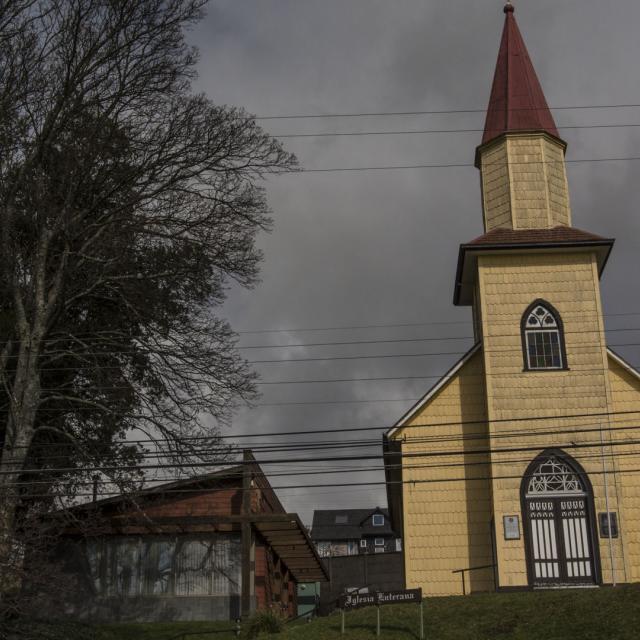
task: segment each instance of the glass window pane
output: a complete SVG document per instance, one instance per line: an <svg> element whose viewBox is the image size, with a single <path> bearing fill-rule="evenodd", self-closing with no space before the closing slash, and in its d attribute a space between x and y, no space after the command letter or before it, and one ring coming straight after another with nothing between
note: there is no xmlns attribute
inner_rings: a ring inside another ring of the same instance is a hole
<svg viewBox="0 0 640 640"><path fill-rule="evenodd" d="M213 568L213 588L212 593L215 595L240 595L241 567L241 548L240 539L236 536L221 536L216 537L215 545L216 549L215 560L215 564Z"/></svg>
<svg viewBox="0 0 640 640"><path fill-rule="evenodd" d="M192 540L183 540L179 545L176 555L176 584L175 591L176 595L209 595L211 590L211 576L215 551L213 542L209 540Z"/></svg>
<svg viewBox="0 0 640 640"><path fill-rule="evenodd" d="M141 562L143 578L143 590L146 595L165 595L171 593L171 576L175 550L175 542L172 538L162 540L153 540L145 542Z"/></svg>
<svg viewBox="0 0 640 640"><path fill-rule="evenodd" d="M90 574L91 581L94 586L96 594L102 594L104 586L102 578L102 563L103 557L101 541L93 540L88 540L86 544L86 556Z"/></svg>
<svg viewBox="0 0 640 640"><path fill-rule="evenodd" d="M562 368L562 361L560 349L560 336L557 330L546 331L536 330L527 330L525 334L527 349L529 369Z"/></svg>
<svg viewBox="0 0 640 640"><path fill-rule="evenodd" d="M109 553L108 589L109 595L128 596L134 596L139 594L139 551L140 547L139 540L135 538L122 538L111 540L106 543Z"/></svg>

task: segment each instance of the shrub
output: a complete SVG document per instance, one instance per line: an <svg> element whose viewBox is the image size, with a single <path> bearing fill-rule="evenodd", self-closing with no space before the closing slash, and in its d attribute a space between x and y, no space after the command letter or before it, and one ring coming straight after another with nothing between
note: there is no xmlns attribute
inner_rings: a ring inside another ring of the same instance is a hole
<svg viewBox="0 0 640 640"><path fill-rule="evenodd" d="M285 623L285 618L278 612L270 609L266 609L257 612L248 622L247 627L247 632L246 637L251 639L256 638L262 633L271 634L278 634L283 630Z"/></svg>

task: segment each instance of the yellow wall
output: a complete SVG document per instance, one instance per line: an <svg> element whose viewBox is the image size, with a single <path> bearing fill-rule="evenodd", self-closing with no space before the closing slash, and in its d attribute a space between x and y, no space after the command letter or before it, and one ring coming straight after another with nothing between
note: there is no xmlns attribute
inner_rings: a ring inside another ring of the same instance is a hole
<svg viewBox="0 0 640 640"><path fill-rule="evenodd" d="M493 448L531 447L532 451L493 453L492 460L494 479L492 483L493 506L498 529L496 538L500 587L527 586L524 537L517 541L504 541L501 526L503 515L520 515L521 527L523 522L520 503L520 480L530 462L545 448L555 447L563 449L581 463L593 483L596 511L605 511L604 481L598 434L577 430L608 423L608 417L559 419L555 416L578 414L607 413L612 405L607 371L608 366L600 304L599 282L595 255L587 252L563 253L525 253L480 256L478 261L489 427ZM520 324L523 312L537 298L545 299L557 309L564 323L568 371L524 371ZM608 541L600 541L602 566L604 582L610 582L612 578ZM614 563L623 564L621 539L613 543ZM615 491L609 497L610 510L619 511ZM542 432L533 436L521 436L522 432L533 430ZM570 433L543 433L570 429L575 429ZM550 417L529 422L526 418ZM571 443L586 447L575 449Z"/></svg>
<svg viewBox="0 0 640 640"><path fill-rule="evenodd" d="M615 445L612 449L615 453L614 462L613 490L619 495L619 528L624 531L624 565L617 568L616 573L624 571L626 580L634 582L640 581L640 472L640 445L628 443L631 440L640 441L640 379L637 373L630 372L611 357L609 361L609 376L612 394L614 415L611 421L611 439Z"/></svg>
<svg viewBox="0 0 640 640"><path fill-rule="evenodd" d="M501 227L517 229L550 228L560 225L570 226L571 222L569 198L564 159L564 150L560 143L542 134L508 134L480 151L481 177L485 231Z"/></svg>
<svg viewBox="0 0 640 640"><path fill-rule="evenodd" d="M483 347L470 356L456 373L436 392L391 437L402 441L405 572L408 587L421 587L428 596L461 594L461 577L452 571L493 563L490 523L494 516L499 587L527 587L524 520L521 508L521 480L529 463L547 448L560 448L583 466L593 487L595 514L610 511L618 513L620 536L613 540L600 538L597 523L594 542L604 583L640 581L640 446L628 441L640 440L640 378L608 355L605 345L596 255L587 251L570 253L507 253L479 256L477 301ZM524 371L520 323L525 309L539 297L554 305L563 320L568 371ZM466 592L493 590L493 572L489 569L467 574ZM503 517L507 515L520 517L521 540L504 541Z"/></svg>
<svg viewBox="0 0 640 640"><path fill-rule="evenodd" d="M407 588L421 587L427 596L462 594L461 577L451 571L492 563L490 530L491 504L488 481L487 456L470 453L474 450L487 448L482 353L478 352L470 358L453 379L447 384L392 437L402 440L403 467L404 547ZM493 590L493 573L490 569L471 573L467 581L467 590L484 591ZM410 457L425 452L451 452L452 456ZM461 463L485 463L465 467ZM479 424L467 424L476 420Z"/></svg>

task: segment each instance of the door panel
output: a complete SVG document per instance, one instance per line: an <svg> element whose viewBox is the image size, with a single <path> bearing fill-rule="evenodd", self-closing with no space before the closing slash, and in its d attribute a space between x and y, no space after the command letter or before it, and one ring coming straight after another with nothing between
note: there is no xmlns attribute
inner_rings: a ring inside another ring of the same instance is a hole
<svg viewBox="0 0 640 640"><path fill-rule="evenodd" d="M528 548L533 575L534 585L545 586L567 584L588 584L594 582L593 560L587 515L586 497L577 496L569 498L556 497L534 498L526 498L527 515L530 538Z"/></svg>

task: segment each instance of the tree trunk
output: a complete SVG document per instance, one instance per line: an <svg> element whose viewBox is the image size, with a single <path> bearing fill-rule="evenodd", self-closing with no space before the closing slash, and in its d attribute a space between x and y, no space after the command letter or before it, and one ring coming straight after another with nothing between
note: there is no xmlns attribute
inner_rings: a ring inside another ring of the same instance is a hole
<svg viewBox="0 0 640 640"><path fill-rule="evenodd" d="M8 416L5 427L5 440L0 461L0 603L4 600L7 594L19 588L19 568L16 564L15 552L19 541L16 531L16 514L20 498L20 493L18 484L25 465L35 429L36 414L40 397L40 387L39 374L36 363L38 350L33 341L27 340L27 346L21 347L16 374L11 390L11 397Z"/></svg>

